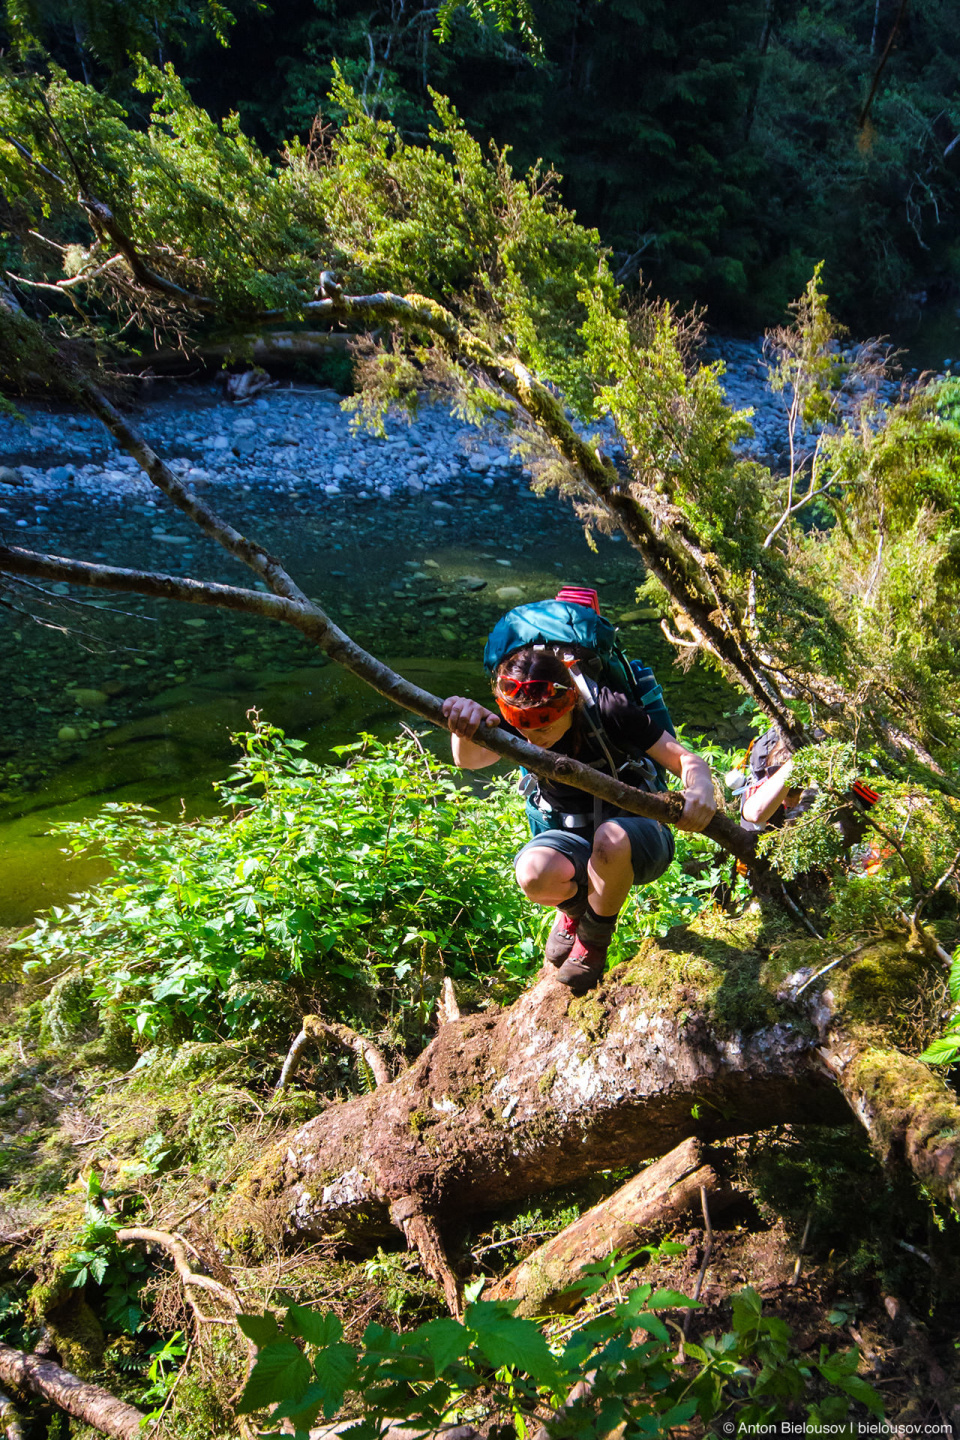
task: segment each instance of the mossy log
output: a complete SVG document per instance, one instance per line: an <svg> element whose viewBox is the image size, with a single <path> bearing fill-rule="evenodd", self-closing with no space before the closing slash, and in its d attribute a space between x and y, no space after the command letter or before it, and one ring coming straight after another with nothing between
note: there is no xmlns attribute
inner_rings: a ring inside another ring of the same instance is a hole
<svg viewBox="0 0 960 1440"><path fill-rule="evenodd" d="M831 956L821 944L783 930L766 931L763 915L734 923L718 915L645 945L633 963L618 967L598 990L579 1000L547 973L512 1006L448 1022L418 1059L394 1081L363 1097L329 1107L265 1154L242 1184L226 1219L228 1236L237 1241L257 1230L256 1212L266 1203L296 1237L339 1235L353 1243L374 1243L395 1232L399 1202L415 1200L418 1213L445 1219L492 1210L612 1167L635 1165L666 1153L689 1136L707 1142L781 1124L862 1122L881 1160L909 1164L932 1195L955 1206L960 1198L960 1104L942 1081L891 1043L883 1020L926 986L931 994L942 981L930 960L893 939L866 948L852 964L831 973L832 991L811 987L797 999L800 982Z"/></svg>
<svg viewBox="0 0 960 1440"><path fill-rule="evenodd" d="M711 1163L711 1152L694 1138L682 1142L532 1252L484 1294L486 1299L517 1301L517 1313L528 1316L553 1311L572 1311L583 1298L583 1286L577 1283L587 1267L605 1259L610 1254L637 1249L655 1228L669 1227L692 1206L700 1208L702 1191L707 1193L712 1213L729 1204L734 1194Z"/></svg>
<svg viewBox="0 0 960 1440"><path fill-rule="evenodd" d="M492 1010L447 1024L418 1059L390 1085L326 1110L266 1154L246 1180L231 1213L230 1230L241 1233L261 1203L278 1204L292 1233L378 1239L390 1231L389 1206L412 1195L437 1218L492 1209L614 1166L635 1164L664 1154L689 1135L709 1140L753 1131L781 1122L841 1123L850 1116L843 1097L824 1071L813 1026L777 1021L749 1032L724 1030L703 1014L662 1010L640 986L616 979L581 1000L547 976L507 1010Z"/></svg>

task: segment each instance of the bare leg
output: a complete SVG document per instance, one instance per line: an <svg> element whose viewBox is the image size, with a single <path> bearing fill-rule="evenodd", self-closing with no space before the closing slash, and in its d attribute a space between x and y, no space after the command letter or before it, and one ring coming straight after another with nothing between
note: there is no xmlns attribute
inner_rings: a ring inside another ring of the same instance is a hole
<svg viewBox="0 0 960 1440"><path fill-rule="evenodd" d="M588 866L588 904L597 916L616 916L623 905L634 881L631 844L626 832L614 821L607 821L600 825L595 833L592 853Z"/></svg>
<svg viewBox="0 0 960 1440"><path fill-rule="evenodd" d="M516 877L519 885L528 899L540 905L556 907L573 898L577 891L574 864L557 851L542 846L533 848L522 854L516 865Z"/></svg>

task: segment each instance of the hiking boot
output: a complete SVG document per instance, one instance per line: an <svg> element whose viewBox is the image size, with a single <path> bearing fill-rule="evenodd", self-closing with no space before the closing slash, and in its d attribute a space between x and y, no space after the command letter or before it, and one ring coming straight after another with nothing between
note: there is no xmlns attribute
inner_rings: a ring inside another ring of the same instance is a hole
<svg viewBox="0 0 960 1440"><path fill-rule="evenodd" d="M569 915L558 909L555 921L545 943L544 958L550 965L560 967L570 954L576 940L579 917Z"/></svg>
<svg viewBox="0 0 960 1440"><path fill-rule="evenodd" d="M587 946L578 938L572 948L568 957L559 968L556 975L557 980L571 989L575 995L583 994L600 983L602 979L607 957L607 947Z"/></svg>

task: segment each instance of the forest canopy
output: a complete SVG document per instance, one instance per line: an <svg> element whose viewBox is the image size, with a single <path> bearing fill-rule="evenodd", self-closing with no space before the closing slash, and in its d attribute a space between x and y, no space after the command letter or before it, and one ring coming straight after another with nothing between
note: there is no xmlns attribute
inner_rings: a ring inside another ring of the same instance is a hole
<svg viewBox="0 0 960 1440"><path fill-rule="evenodd" d="M94 3L49 7L18 2L7 7L7 37L27 55L31 35L72 78L91 81L147 118L133 88L139 54L156 66L172 61L198 102L220 119L236 110L244 129L274 154L294 135L305 139L319 109L338 121L344 108L331 91L334 58L370 116L392 120L405 137L422 141L431 122L430 88L454 95L471 135L509 146L521 172L539 159L562 174L562 199L609 244L624 280L642 273L659 292L682 303L706 302L719 321L744 327L778 323L819 259L842 317L862 330L885 330L920 313L924 293L931 303L949 299L957 287L956 218L960 164L958 89L960 26L954 6L857 0L801 5L798 0L740 0L719 9L700 0L667 6L660 0L571 0L525 7L462 5L441 16L427 3L257 4L134 5Z"/></svg>

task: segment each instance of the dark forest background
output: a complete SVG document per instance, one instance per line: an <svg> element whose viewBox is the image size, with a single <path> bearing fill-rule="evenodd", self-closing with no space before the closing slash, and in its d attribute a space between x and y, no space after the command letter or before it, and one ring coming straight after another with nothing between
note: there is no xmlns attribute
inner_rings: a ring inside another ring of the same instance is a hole
<svg viewBox="0 0 960 1440"><path fill-rule="evenodd" d="M960 7L952 0L583 0L540 0L531 11L541 53L514 27L502 29L462 8L452 12L448 39L437 39L438 8L427 0L292 0L237 0L229 11L203 0L135 5L123 0L36 1L8 12L72 75L105 87L146 119L148 103L133 87L133 52L176 66L198 101L220 117L235 109L258 142L277 152L291 135L308 133L319 110L336 122L325 100L337 60L373 113L392 118L409 137L427 136L431 86L450 96L475 134L512 146L513 162L524 169L538 160L560 172L564 197L583 222L597 226L624 281L640 275L658 292L684 304L705 303L714 323L746 329L776 322L822 257L834 309L857 328L885 329L955 297L960 288Z"/></svg>

